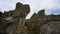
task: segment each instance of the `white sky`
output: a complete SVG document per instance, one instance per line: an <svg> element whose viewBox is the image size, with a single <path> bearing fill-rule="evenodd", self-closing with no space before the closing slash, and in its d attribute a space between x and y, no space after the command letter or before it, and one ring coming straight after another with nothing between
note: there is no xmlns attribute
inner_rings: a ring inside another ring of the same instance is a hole
<svg viewBox="0 0 60 34"><path fill-rule="evenodd" d="M40 10L45 9L45 13L48 14L53 14L51 13L55 12L56 9L58 13L54 13L56 14L60 14L60 12L59 13L57 9L59 9L60 10L60 0L0 0L0 9L2 12L11 10L15 9L15 4L18 2L20 2L24 4L29 4L31 9L31 11L26 18L30 18L33 13L36 13Z"/></svg>

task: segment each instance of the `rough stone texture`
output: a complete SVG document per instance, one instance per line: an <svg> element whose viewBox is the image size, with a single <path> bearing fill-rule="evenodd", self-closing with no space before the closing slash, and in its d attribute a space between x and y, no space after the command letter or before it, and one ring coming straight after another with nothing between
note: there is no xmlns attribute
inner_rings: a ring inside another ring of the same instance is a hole
<svg viewBox="0 0 60 34"><path fill-rule="evenodd" d="M16 5L16 9L15 10L11 10L8 12L5 11L5 13L1 13L0 11L0 33L2 34L6 34L4 33L9 34L20 34L23 29L25 22L25 18L30 11L30 8L28 4L24 5L22 3L18 2ZM21 25L20 26L20 24L21 24Z"/></svg>
<svg viewBox="0 0 60 34"><path fill-rule="evenodd" d="M32 19L26 20L26 25L28 30L28 34L50 34L49 33L49 31L46 32L45 30L49 30L46 28L49 28L45 26L45 24L55 22L55 21L59 23L60 23L59 20L60 22L60 15L45 15L44 11L45 12L44 8L43 10L40 10L43 12L38 12L38 14L34 13L32 17L30 18ZM49 26L53 27L51 25ZM56 25L58 25L57 23ZM54 24L53 25L54 27ZM44 26L43 27L43 25L44 25ZM52 29L53 29L54 28L52 28ZM54 30L54 32L55 32L55 31ZM51 33L51 32L50 31L50 33ZM53 32L52 31L52 33L53 33ZM47 32L48 32L48 33L47 33Z"/></svg>
<svg viewBox="0 0 60 34"><path fill-rule="evenodd" d="M38 12L38 14L34 13L32 17L30 18L32 19L25 19L27 15L30 11L30 9L29 5L25 4L24 6L22 3L18 2L16 5L16 6L15 10L11 10L8 12L5 11L5 13L1 13L0 11L0 34L60 34L60 15L45 15L45 10L43 9Z"/></svg>
<svg viewBox="0 0 60 34"><path fill-rule="evenodd" d="M53 21L51 22L50 22L46 24L45 24L40 28L41 32L41 34L60 34L60 21Z"/></svg>

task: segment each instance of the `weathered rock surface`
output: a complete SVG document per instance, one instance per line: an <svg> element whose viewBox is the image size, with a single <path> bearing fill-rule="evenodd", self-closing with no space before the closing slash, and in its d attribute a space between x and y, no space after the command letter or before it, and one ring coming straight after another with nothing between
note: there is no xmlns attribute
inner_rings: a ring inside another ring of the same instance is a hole
<svg viewBox="0 0 60 34"><path fill-rule="evenodd" d="M45 10L43 9L38 12L38 14L34 13L32 17L30 18L32 19L25 19L27 15L30 11L30 8L28 4L24 5L22 3L18 2L16 5L16 6L15 10L11 10L8 12L5 11L5 13L1 13L0 11L0 34L60 34L60 15L45 15Z"/></svg>
<svg viewBox="0 0 60 34"><path fill-rule="evenodd" d="M41 34L60 34L60 21L53 21L51 22L50 22L46 24L45 24L40 28L41 32Z"/></svg>
<svg viewBox="0 0 60 34"><path fill-rule="evenodd" d="M16 5L16 9L15 10L11 10L8 12L5 11L5 13L1 13L0 11L0 33L3 34L20 34L23 29L25 22L25 18L30 11L30 8L28 4L24 5L22 3L18 2Z"/></svg>

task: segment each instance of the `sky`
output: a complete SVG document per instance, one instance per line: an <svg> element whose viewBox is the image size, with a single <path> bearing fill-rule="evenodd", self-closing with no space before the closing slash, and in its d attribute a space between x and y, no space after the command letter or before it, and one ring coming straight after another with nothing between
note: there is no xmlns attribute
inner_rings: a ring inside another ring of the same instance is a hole
<svg viewBox="0 0 60 34"><path fill-rule="evenodd" d="M20 2L24 4L29 4L30 6L30 12L27 16L26 19L28 19L35 13L39 13L37 12L43 9L45 9L45 13L46 15L53 14L60 14L60 0L0 0L0 11L4 13L4 11L14 10L17 2Z"/></svg>

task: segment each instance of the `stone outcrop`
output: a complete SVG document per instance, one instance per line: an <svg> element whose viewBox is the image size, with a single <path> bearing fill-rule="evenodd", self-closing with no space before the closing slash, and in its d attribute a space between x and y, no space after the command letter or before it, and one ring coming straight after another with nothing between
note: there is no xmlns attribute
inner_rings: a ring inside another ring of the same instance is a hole
<svg viewBox="0 0 60 34"><path fill-rule="evenodd" d="M4 34L2 33L6 32L8 34L17 34L21 33L22 30L25 23L25 19L27 15L30 11L30 8L28 4L24 5L22 3L18 2L16 5L16 6L15 10L11 10L7 12L6 10L4 13L1 13L0 11L0 22L1 20L0 24L1 23L0 27L1 25L0 29L0 33ZM4 27L4 28L3 29L3 27Z"/></svg>
<svg viewBox="0 0 60 34"><path fill-rule="evenodd" d="M15 10L11 10L7 12L6 11L3 13L0 12L0 34L50 34L59 33L60 31L60 26L59 28L60 24L59 25L60 22L60 15L45 15L45 10L43 9L38 12L38 14L34 13L31 18L32 19L25 19L27 15L30 11L30 8L28 4L23 5L22 3L18 2L16 5L16 6Z"/></svg>
<svg viewBox="0 0 60 34"><path fill-rule="evenodd" d="M34 13L33 16L31 17L31 19L28 20L26 20L26 25L28 30L28 34L51 34L52 32L50 32L48 31L48 27L50 28L50 26L53 27L53 28L50 29L53 29L55 27L54 24L57 26L60 26L60 25L58 25L60 23L60 15L45 15L45 10L43 9L43 10L40 10L40 12L38 12L38 14ZM48 23L50 24L50 26L48 26ZM59 31L56 32L55 30L56 33L58 33ZM53 25L51 26L52 23ZM47 25L45 26L45 24ZM47 30L46 32L45 30ZM57 29L58 30L58 28ZM56 24L55 24L56 23ZM48 27L47 26L48 26ZM55 28L56 29L56 28ZM52 31L52 30L51 30Z"/></svg>
<svg viewBox="0 0 60 34"><path fill-rule="evenodd" d="M47 22L49 23L45 24L41 27L40 28L41 34L60 34L60 21L50 21L52 22Z"/></svg>

